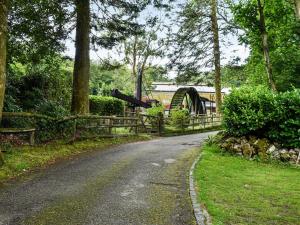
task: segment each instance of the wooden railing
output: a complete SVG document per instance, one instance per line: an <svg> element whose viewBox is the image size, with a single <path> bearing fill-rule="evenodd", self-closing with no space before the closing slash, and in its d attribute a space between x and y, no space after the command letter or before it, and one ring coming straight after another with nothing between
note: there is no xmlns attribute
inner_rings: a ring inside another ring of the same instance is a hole
<svg viewBox="0 0 300 225"><path fill-rule="evenodd" d="M46 133L55 127L56 127L60 134L55 136L59 136L62 138L67 136L74 140L79 137L91 136L104 137L109 137L127 135L136 135L142 133L149 133L158 135L162 135L164 132L166 127L170 127L170 117L156 116L152 116L140 113L133 113L128 116L109 116L87 115L75 115L62 118L55 118L38 114L18 112L12 113L3 112L3 121L7 128L14 128L7 125L11 125L19 124L17 128L23 129L26 128L32 128L36 129L36 133L42 132ZM214 114L210 115L203 115L191 116L188 121L183 121L181 129L183 132L187 129L194 130L217 126L221 124L221 117ZM19 125L27 119L30 121L27 126ZM48 127L38 121L45 121L52 125Z"/></svg>

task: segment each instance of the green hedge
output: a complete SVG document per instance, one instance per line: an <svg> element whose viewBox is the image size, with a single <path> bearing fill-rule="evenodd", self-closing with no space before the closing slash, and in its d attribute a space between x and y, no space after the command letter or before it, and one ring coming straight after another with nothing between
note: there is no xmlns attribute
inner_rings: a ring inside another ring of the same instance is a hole
<svg viewBox="0 0 300 225"><path fill-rule="evenodd" d="M124 106L123 101L120 100L112 97L96 96L91 95L90 98L90 113L101 115L103 116L108 115L121 115L123 114Z"/></svg>
<svg viewBox="0 0 300 225"><path fill-rule="evenodd" d="M300 147L300 90L298 89L288 92L276 94L264 87L247 87L249 86L233 90L232 93L225 98L223 106L223 122L227 133L234 136L253 135L266 137L287 147Z"/></svg>

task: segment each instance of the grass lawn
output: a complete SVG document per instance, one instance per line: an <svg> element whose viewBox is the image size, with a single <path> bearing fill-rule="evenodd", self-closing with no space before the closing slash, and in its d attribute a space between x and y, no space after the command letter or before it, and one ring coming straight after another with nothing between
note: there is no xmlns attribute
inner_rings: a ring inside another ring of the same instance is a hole
<svg viewBox="0 0 300 225"><path fill-rule="evenodd" d="M8 152L4 153L5 163L0 169L0 183L5 181L11 178L16 177L25 173L33 169L41 168L53 163L58 160L62 159L66 159L78 154L89 151L98 150L103 150L109 147L121 144L132 142L145 140L149 140L151 136L127 136L129 137L111 138L103 138L88 140L77 141L72 144L66 144L62 142L58 142L44 145L15 147Z"/></svg>
<svg viewBox="0 0 300 225"><path fill-rule="evenodd" d="M198 197L200 202L204 204L212 218L213 225L253 224L262 225L300 225L300 169L288 165L270 164L254 161L249 161L245 159L221 153L217 146L203 146L203 155L201 160L196 167L194 175L198 188Z"/></svg>

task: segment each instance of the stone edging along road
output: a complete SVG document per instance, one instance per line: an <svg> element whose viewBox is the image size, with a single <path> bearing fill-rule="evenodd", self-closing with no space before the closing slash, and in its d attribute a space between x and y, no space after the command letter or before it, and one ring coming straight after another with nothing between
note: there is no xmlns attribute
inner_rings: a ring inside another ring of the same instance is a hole
<svg viewBox="0 0 300 225"><path fill-rule="evenodd" d="M206 209L199 203L197 199L197 195L196 188L195 189L196 184L194 180L194 172L196 165L200 162L202 155L202 153L200 153L200 154L197 158L192 165L190 169L189 178L189 191L192 203L192 205L197 224L200 225L211 225L211 220L209 215Z"/></svg>

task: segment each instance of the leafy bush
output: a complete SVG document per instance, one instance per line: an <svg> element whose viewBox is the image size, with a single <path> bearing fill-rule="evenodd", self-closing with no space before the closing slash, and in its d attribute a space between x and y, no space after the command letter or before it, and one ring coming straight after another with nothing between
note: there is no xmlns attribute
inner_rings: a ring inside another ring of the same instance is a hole
<svg viewBox="0 0 300 225"><path fill-rule="evenodd" d="M58 103L53 101L45 101L41 103L37 106L37 113L56 118L60 118L68 115L69 113L70 115L69 110L68 111L65 107Z"/></svg>
<svg viewBox="0 0 300 225"><path fill-rule="evenodd" d="M95 96L91 95L90 98L90 112L94 114L103 115L101 116L108 115L120 115L123 113L124 107L123 103L121 100L111 97Z"/></svg>
<svg viewBox="0 0 300 225"><path fill-rule="evenodd" d="M162 106L157 106L147 109L146 113L148 114L146 115L153 116L159 116L160 113L164 113L164 107Z"/></svg>
<svg viewBox="0 0 300 225"><path fill-rule="evenodd" d="M190 118L189 115L189 111L186 109L175 108L171 113L170 121L172 126L183 129L187 127L188 127Z"/></svg>
<svg viewBox="0 0 300 225"><path fill-rule="evenodd" d="M300 147L300 89L295 89L295 90L282 93L278 94L276 98L276 105L277 109L274 123L270 126L267 135L270 139L281 143L286 146L291 147Z"/></svg>
<svg viewBox="0 0 300 225"><path fill-rule="evenodd" d="M275 95L270 91L266 88L262 86L254 88L246 86L242 88L233 90L231 94L225 97L223 108L223 119L225 128L228 133L232 135L240 136L248 134L252 132L264 133L265 125L274 119L275 114L274 110L276 110L275 103Z"/></svg>
<svg viewBox="0 0 300 225"><path fill-rule="evenodd" d="M227 133L236 136L240 136L253 134L253 135L266 137L272 140L280 143L288 147L300 147L300 142L299 138L300 132L300 91L296 89L289 92L275 94L266 88L258 86L260 87L244 87L232 91L232 93L225 98L223 106L223 123Z"/></svg>

